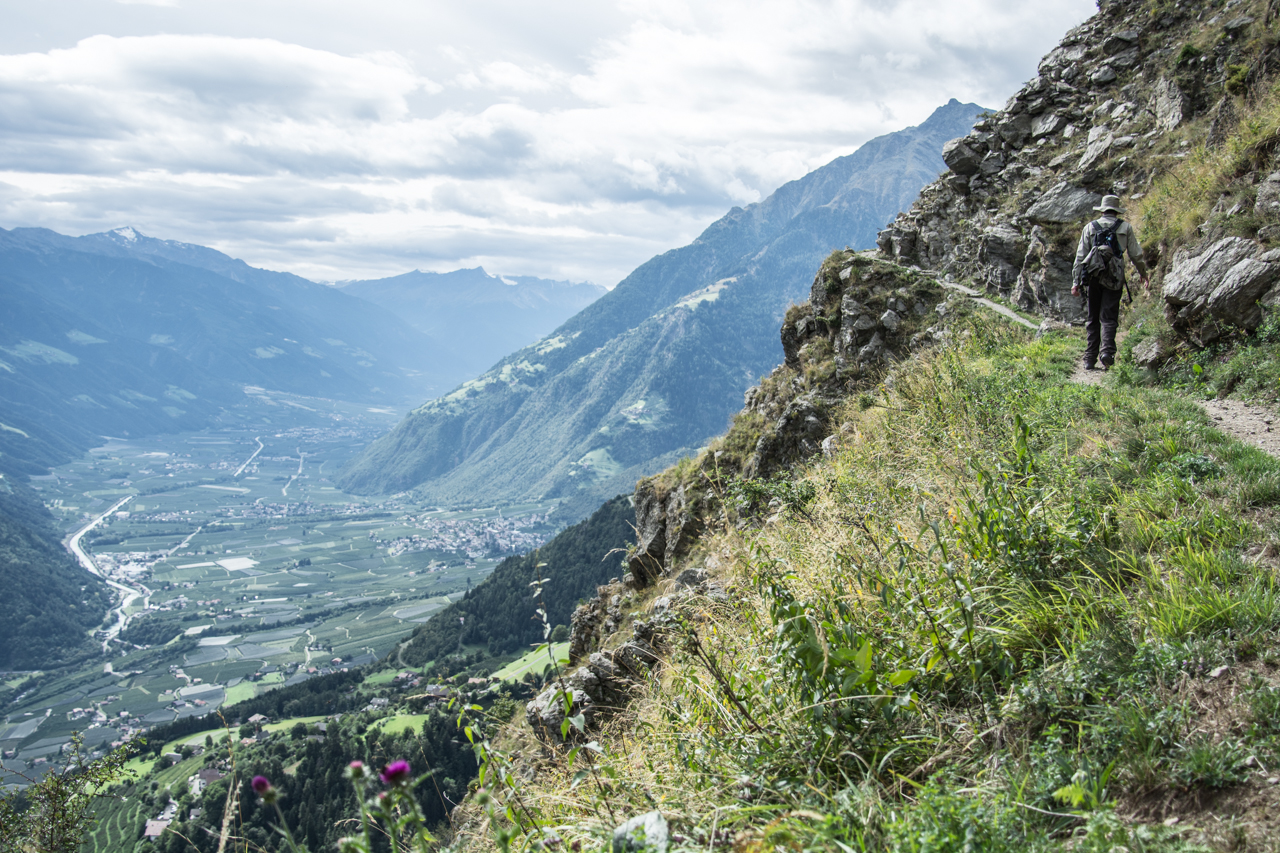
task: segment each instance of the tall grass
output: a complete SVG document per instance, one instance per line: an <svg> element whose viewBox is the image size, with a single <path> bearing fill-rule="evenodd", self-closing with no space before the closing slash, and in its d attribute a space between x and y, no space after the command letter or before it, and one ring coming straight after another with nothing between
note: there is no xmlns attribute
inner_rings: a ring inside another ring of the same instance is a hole
<svg viewBox="0 0 1280 853"><path fill-rule="evenodd" d="M1250 171L1267 169L1280 144L1280 85L1276 85L1251 102L1241 101L1237 108L1240 114L1239 123L1223 145L1211 147L1204 142L1206 118L1181 133L1184 139L1197 141L1175 154L1182 159L1157 179L1152 187L1136 205L1135 216L1143 242L1149 245L1164 244L1172 248L1194 239L1200 225L1208 220L1212 210L1224 194L1233 191L1233 182Z"/></svg>
<svg viewBox="0 0 1280 853"><path fill-rule="evenodd" d="M742 849L1037 850L1071 839L1075 849L1176 849L1181 843L1162 827L1130 827L1113 818L1116 798L1165 787L1228 784L1240 775L1239 748L1194 735L1194 713L1172 713L1186 679L1275 643L1280 614L1274 569L1244 563L1241 548L1269 537L1262 514L1239 511L1239 495L1280 472L1280 462L1246 455L1209 428L1203 415L1159 391L1078 386L1065 382L1078 342L974 329L961 344L900 365L873 407L852 400L836 417L843 443L836 454L795 475L802 484L763 527L728 525L709 535L700 552L732 584L727 598L685 597L659 617L668 640L661 679L600 734L597 751L546 753L526 800L537 821L566 841L592 842L609 836L602 796L617 815L659 809L677 826L681 843L706 849L733 837ZM584 759L611 779L605 789L583 785Z"/></svg>

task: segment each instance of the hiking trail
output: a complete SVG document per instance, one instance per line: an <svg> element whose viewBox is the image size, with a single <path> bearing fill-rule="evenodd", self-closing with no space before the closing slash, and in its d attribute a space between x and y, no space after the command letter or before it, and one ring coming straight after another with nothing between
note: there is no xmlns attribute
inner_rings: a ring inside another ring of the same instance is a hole
<svg viewBox="0 0 1280 853"><path fill-rule="evenodd" d="M1269 407L1230 399L1216 399L1205 401L1197 401L1210 417L1217 429L1274 456L1280 457L1280 428L1274 424L1278 414ZM943 287L962 293L978 304L1028 328L1038 328L1036 324L1003 305L983 297L979 291L953 282L938 281ZM1077 364L1069 381L1089 385L1101 385L1106 372L1102 370L1087 371L1082 364ZM1117 346L1124 340L1124 331L1117 334Z"/></svg>

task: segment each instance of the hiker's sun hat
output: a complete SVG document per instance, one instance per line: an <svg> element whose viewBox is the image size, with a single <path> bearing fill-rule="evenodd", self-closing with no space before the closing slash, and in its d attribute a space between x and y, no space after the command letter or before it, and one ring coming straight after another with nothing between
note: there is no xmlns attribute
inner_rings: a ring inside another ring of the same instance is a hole
<svg viewBox="0 0 1280 853"><path fill-rule="evenodd" d="M1120 200L1118 196L1114 195L1105 195L1100 205L1094 208L1095 211L1107 213L1107 212L1119 214L1123 215L1125 213L1124 209L1120 207Z"/></svg>

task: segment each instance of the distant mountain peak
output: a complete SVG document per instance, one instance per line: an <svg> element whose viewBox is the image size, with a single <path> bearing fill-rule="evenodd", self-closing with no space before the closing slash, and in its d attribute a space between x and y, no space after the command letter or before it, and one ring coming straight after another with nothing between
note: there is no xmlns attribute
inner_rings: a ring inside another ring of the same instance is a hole
<svg viewBox="0 0 1280 853"><path fill-rule="evenodd" d="M109 234L120 238L130 243L136 242L142 235L129 225L109 231Z"/></svg>

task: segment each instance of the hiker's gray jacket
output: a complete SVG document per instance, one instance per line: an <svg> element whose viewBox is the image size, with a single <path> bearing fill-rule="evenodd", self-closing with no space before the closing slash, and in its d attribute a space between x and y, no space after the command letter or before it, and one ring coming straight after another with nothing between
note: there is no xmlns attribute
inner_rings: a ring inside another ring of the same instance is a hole
<svg viewBox="0 0 1280 853"><path fill-rule="evenodd" d="M1084 260L1093 246L1093 238L1096 233L1109 229L1117 222L1117 217L1107 214L1091 222L1083 228L1077 249L1073 270L1073 285L1082 285ZM1121 221L1116 230L1117 242L1123 253L1128 255L1140 275L1146 275L1146 266L1143 258L1142 247L1132 227L1128 222Z"/></svg>

